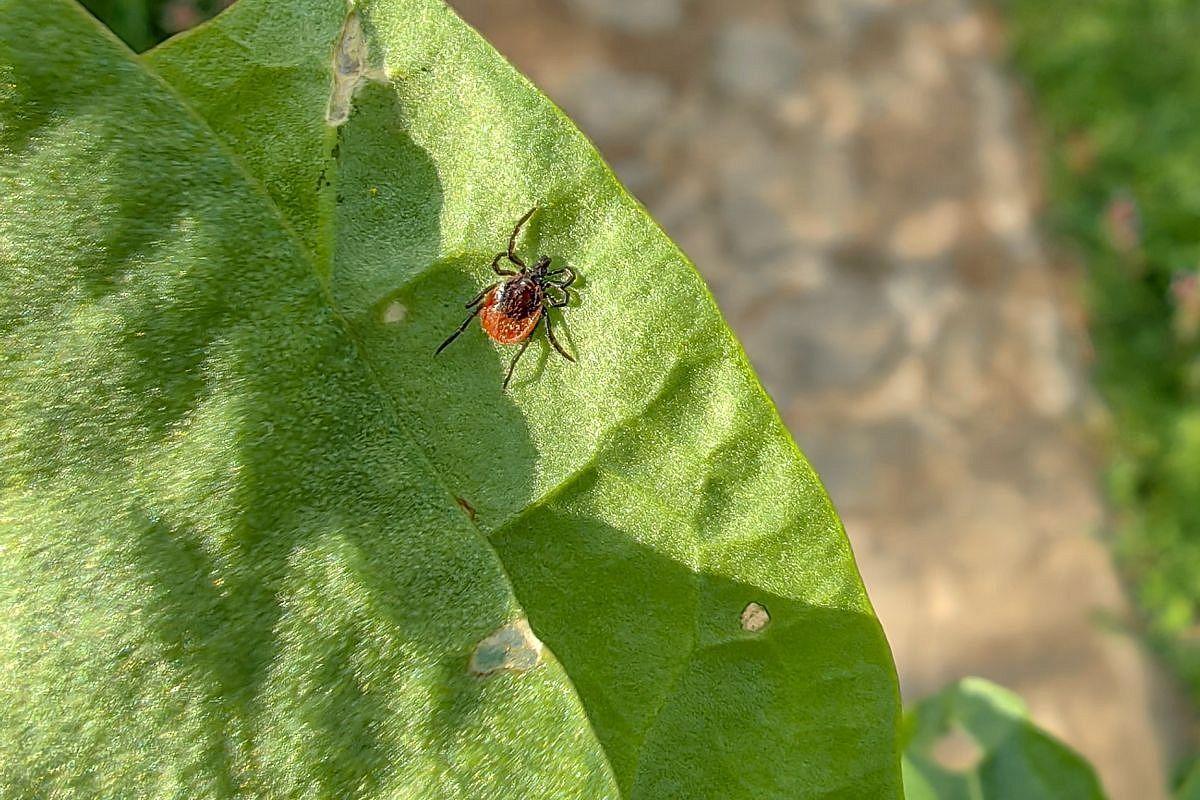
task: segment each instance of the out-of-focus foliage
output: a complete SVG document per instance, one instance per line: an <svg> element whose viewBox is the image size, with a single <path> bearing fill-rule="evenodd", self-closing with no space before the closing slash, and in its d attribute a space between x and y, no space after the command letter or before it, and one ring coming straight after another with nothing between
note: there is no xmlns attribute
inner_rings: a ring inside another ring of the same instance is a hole
<svg viewBox="0 0 1200 800"><path fill-rule="evenodd" d="M1103 800L1104 796L1092 767L1080 756L1033 724L1020 697L981 678L966 678L918 704L905 715L903 774L907 800Z"/></svg>
<svg viewBox="0 0 1200 800"><path fill-rule="evenodd" d="M1053 224L1077 246L1087 265L1090 313L1098 382L1112 416L1108 488L1116 513L1114 536L1119 560L1148 622L1151 635L1200 699L1200 127L1195 122L1200 86L1200 4L1182 0L1111 0L1095 3L1037 0L1015 0L1010 7L1016 59L1033 83L1041 123L1053 142Z"/></svg>
<svg viewBox="0 0 1200 800"><path fill-rule="evenodd" d="M1200 800L1200 761L1197 761L1190 766L1190 769L1184 771L1184 776L1175 795L1176 800Z"/></svg>
<svg viewBox="0 0 1200 800"><path fill-rule="evenodd" d="M210 17L223 8L232 4L233 0L80 0L83 5L110 28L134 50L140 52L147 49L171 35L189 28Z"/></svg>

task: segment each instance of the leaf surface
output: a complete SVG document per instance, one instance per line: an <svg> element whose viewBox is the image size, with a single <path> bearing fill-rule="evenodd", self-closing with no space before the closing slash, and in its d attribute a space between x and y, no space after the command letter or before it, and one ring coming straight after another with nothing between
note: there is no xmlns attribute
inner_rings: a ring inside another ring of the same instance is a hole
<svg viewBox="0 0 1200 800"><path fill-rule="evenodd" d="M250 0L138 60L71 4L0 1L0 252L7 277L0 306L3 545L3 724L5 794L407 797L898 797L895 670L830 502L764 396L695 270L637 205L570 122L438 1L270 3ZM515 348L492 344L474 324L436 360L432 351L461 322L518 216L538 207L517 245L527 261L543 253L579 272L577 299L552 321L577 365L561 360L538 334L506 393L499 386Z"/></svg>

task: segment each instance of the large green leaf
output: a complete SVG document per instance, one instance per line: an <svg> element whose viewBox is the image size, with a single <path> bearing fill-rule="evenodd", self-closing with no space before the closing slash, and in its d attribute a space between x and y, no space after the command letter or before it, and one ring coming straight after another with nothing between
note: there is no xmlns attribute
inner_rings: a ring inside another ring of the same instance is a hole
<svg viewBox="0 0 1200 800"><path fill-rule="evenodd" d="M0 793L5 796L614 797L898 797L895 672L839 523L815 475L799 455L692 267L632 200L573 126L439 1L360 2L244 0L213 22L138 59L66 0L0 0L0 342L0 473L3 477L0 654ZM554 321L579 364L563 362L538 338L506 394L499 385L512 349L491 344L475 326L436 360L432 350L458 323L517 217L539 206L519 246L528 257L543 252L579 271L579 301Z"/></svg>
<svg viewBox="0 0 1200 800"><path fill-rule="evenodd" d="M981 678L966 678L916 705L905 717L904 787L907 800L1103 800L1104 796L1094 771L1082 757L1036 726L1020 698L1006 690Z"/></svg>

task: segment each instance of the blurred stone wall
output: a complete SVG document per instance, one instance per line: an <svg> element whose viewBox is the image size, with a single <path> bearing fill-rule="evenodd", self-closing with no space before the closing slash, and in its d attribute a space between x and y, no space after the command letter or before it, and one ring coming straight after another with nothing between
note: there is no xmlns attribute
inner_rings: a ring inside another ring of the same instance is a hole
<svg viewBox="0 0 1200 800"><path fill-rule="evenodd" d="M1170 689L1133 638L1118 631L1130 616L1105 548L1097 538L1102 522L1097 456L1088 448L1084 420L1097 412L1088 390L1075 273L1049 263L1033 222L1039 175L1017 86L1004 67L999 25L973 0L454 0L451 4L581 125L632 191L697 264L796 438L824 480L847 525L867 586L894 650L906 699L911 701L962 675L982 675L1020 692L1039 721L1095 763L1112 798L1162 799L1183 716Z"/></svg>

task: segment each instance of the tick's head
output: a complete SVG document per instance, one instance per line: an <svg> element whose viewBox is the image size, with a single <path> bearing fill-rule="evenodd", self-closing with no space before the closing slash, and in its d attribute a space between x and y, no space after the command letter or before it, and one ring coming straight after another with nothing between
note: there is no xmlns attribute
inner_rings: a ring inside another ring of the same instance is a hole
<svg viewBox="0 0 1200 800"><path fill-rule="evenodd" d="M549 269L551 258L544 255L539 257L537 261L529 272L535 277L541 277L545 276Z"/></svg>

